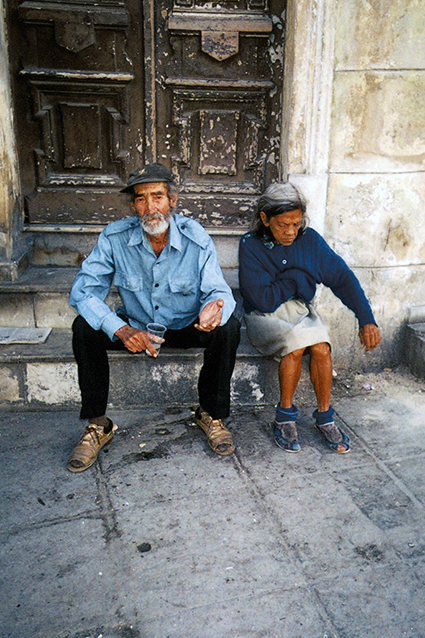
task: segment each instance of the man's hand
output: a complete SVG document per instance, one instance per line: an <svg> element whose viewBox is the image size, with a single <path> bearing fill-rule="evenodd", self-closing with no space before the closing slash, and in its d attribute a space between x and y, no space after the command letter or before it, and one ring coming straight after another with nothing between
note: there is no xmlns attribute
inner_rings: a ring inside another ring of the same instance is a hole
<svg viewBox="0 0 425 638"><path fill-rule="evenodd" d="M209 332L213 330L220 325L222 317L221 309L224 305L224 301L222 299L218 299L207 303L201 311L199 317L199 323L194 326L197 329L201 331Z"/></svg>
<svg viewBox="0 0 425 638"><path fill-rule="evenodd" d="M164 339L147 333L147 332L134 328L128 325L125 325L114 333L123 343L128 350L133 353L142 352L146 350L155 358L159 355L153 346L152 341L159 343L163 343Z"/></svg>
<svg viewBox="0 0 425 638"><path fill-rule="evenodd" d="M369 324L360 328L359 335L362 346L368 352L378 346L381 340L381 336L378 327L374 324Z"/></svg>

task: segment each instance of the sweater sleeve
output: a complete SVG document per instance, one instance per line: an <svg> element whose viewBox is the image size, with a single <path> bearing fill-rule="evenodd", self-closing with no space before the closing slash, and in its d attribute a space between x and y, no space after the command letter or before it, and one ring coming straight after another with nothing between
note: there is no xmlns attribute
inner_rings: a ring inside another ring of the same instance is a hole
<svg viewBox="0 0 425 638"><path fill-rule="evenodd" d="M280 305L294 296L297 291L295 282L291 279L286 278L278 275L277 278L267 267L267 263L261 259L261 254L255 250L255 244L242 238L240 243L239 252L239 284L241 293L244 298L246 311L256 309L262 312L274 312Z"/></svg>
<svg viewBox="0 0 425 638"><path fill-rule="evenodd" d="M320 269L322 273L321 281L326 286L330 288L337 298L339 298L346 307L353 311L361 327L368 324L373 324L377 325L369 302L357 277L342 258L330 248L322 237L322 250L320 250Z"/></svg>

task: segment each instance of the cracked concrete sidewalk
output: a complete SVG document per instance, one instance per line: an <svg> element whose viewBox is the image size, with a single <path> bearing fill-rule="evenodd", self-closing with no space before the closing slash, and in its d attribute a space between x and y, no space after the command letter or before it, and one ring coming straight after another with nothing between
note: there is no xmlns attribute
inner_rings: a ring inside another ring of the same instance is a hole
<svg viewBox="0 0 425 638"><path fill-rule="evenodd" d="M288 455L274 444L268 424L273 416L273 407L234 407L230 425L238 451L233 457L218 457L209 448L203 434L193 424L190 409L115 410L110 413L120 428L110 448L101 452L99 463L80 475L66 471L67 455L84 427L74 412L4 413L0 416L0 448L2 453L0 638L365 638L425 638L425 497L423 436L425 423L425 385L401 369L373 374L358 375L348 383L337 379L333 403L339 425L349 433L353 448L349 455L339 456L330 451L313 427L311 397L297 396L302 452Z"/></svg>

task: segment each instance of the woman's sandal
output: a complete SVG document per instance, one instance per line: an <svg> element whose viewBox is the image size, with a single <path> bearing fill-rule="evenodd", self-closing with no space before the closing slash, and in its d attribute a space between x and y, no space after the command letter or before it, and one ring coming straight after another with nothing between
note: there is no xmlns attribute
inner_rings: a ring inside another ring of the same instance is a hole
<svg viewBox="0 0 425 638"><path fill-rule="evenodd" d="M301 450L295 421L280 423L275 422L271 423L273 431L276 445L285 451L295 453Z"/></svg>
<svg viewBox="0 0 425 638"><path fill-rule="evenodd" d="M328 447L333 451L340 454L344 454L349 453L351 449L349 443L349 439L347 435L332 421L332 422L321 425L316 424L315 426L318 431L325 437ZM342 438L341 441L335 441L336 437L338 439L340 434Z"/></svg>

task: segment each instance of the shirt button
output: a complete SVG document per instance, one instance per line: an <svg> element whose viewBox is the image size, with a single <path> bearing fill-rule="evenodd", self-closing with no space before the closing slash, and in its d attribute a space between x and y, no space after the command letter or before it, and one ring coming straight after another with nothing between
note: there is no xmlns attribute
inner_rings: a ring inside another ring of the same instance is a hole
<svg viewBox="0 0 425 638"><path fill-rule="evenodd" d="M159 283L157 283L156 282L155 287L158 287L159 285Z"/></svg>
<svg viewBox="0 0 425 638"><path fill-rule="evenodd" d="M156 307L155 305L155 310L158 310L159 308L158 304Z"/></svg>
<svg viewBox="0 0 425 638"><path fill-rule="evenodd" d="M287 260L285 259L283 260L282 261L282 262L284 265L287 264Z"/></svg>

